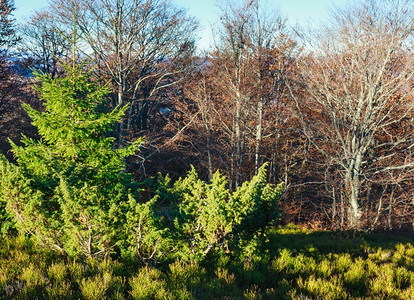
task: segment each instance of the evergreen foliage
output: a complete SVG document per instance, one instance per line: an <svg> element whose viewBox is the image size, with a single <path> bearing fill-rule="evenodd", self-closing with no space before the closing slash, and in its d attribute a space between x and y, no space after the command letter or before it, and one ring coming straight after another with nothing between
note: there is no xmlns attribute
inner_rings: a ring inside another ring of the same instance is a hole
<svg viewBox="0 0 414 300"><path fill-rule="evenodd" d="M121 245L122 256L133 260L137 259L143 263L153 265L164 261L169 258L174 249L174 244L175 242L172 238L170 229L168 224L163 224L159 215L155 214L156 206L156 199L153 199L145 203L138 203L134 198L130 197L129 202L129 210L126 214L126 221L124 225L124 236Z"/></svg>
<svg viewBox="0 0 414 300"><path fill-rule="evenodd" d="M283 188L281 184L276 187L266 183L266 164L260 168L257 175L253 177L251 181L246 182L232 194L227 187L227 180L218 170L214 175L210 184L200 180L194 168L190 170L185 178L181 178L172 185L168 176L159 178L155 196L152 201L154 214L157 218L159 228L168 228L168 234L170 241L174 241L174 247L170 250L174 256L183 259L192 259L201 260L212 250L234 251L234 253L249 256L255 251L266 228L276 222L280 216L278 204Z"/></svg>
<svg viewBox="0 0 414 300"><path fill-rule="evenodd" d="M61 78L52 78L46 74L36 73L36 80L41 83L35 87L44 103L44 111L38 111L23 103L24 107L38 129L42 140L36 141L23 136L23 146L18 146L11 142L17 165L10 164L2 158L0 172L3 178L1 182L1 194L2 205L14 219L18 232L31 234L39 244L55 249L73 256L81 255L90 257L108 254L116 245L122 232L122 226L129 199L139 189L130 174L124 172L125 166L124 158L136 152L141 142L141 138L130 146L120 149L113 149L114 137L108 137L108 133L122 117L126 108L118 108L106 113L103 107L104 96L110 92L106 86L102 87L92 80L90 71L85 71L83 64L64 65L68 76Z"/></svg>

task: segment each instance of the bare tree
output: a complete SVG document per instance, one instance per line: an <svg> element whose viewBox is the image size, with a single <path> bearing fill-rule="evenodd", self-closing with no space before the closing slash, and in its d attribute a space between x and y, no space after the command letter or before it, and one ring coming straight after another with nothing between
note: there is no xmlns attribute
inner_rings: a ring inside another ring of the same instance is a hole
<svg viewBox="0 0 414 300"><path fill-rule="evenodd" d="M199 154L201 163L207 167L209 181L213 178L214 169L213 164L213 159L214 152L220 152L218 143L213 142L216 137L214 133L217 131L217 122L213 116L217 113L215 110L214 100L216 91L211 81L214 75L212 73L209 67L206 66L205 68L201 68L198 73L199 76L196 76L186 84L185 93L186 97L190 100L190 103L184 103L185 107L181 107L180 111L185 114L187 111L188 113L186 121L190 128L184 132L188 135L187 140L192 140L192 145ZM179 125L178 127L183 127Z"/></svg>
<svg viewBox="0 0 414 300"><path fill-rule="evenodd" d="M264 160L271 160L276 174L276 156L265 158L262 152L265 141L276 141L280 135L278 130L283 122L283 110L286 114L286 107L284 102L286 98L285 79L292 64L292 57L298 48L295 42L292 38L286 25L286 21L278 11L262 5L260 0L246 1L241 2L228 1L222 6L221 23L221 28L219 32L219 41L212 55L214 63L215 85L222 90L220 103L224 105L223 109L216 109L223 112L222 120L222 127L227 136L229 148L229 174L233 184L237 186L252 175L246 165L253 164L253 173L257 170ZM275 142L271 151L276 154L277 142Z"/></svg>
<svg viewBox="0 0 414 300"><path fill-rule="evenodd" d="M348 224L352 227L360 227L362 215L361 199L369 193L369 187L374 183L396 183L392 180L397 171L405 174L412 174L414 162L411 151L414 146L414 137L411 125L414 105L413 94L414 57L411 50L413 27L413 10L412 1L398 0L388 0L384 1L366 0L356 6L334 12L333 23L327 26L309 50L308 55L302 57L299 67L302 72L303 86L308 94L307 98L301 99L292 91L302 115L304 130L314 147L323 154L342 179L342 191L348 206ZM405 176L405 180L412 179L412 176Z"/></svg>
<svg viewBox="0 0 414 300"><path fill-rule="evenodd" d="M9 159L13 159L11 153L9 152L10 148L9 138L17 142L20 140L22 132L27 136L34 137L35 135L33 128L30 124L30 120L24 111L21 106L21 102L32 102L33 98L33 94L27 87L28 80L21 76L18 72L27 68L24 63L13 51L20 39L13 14L15 9L13 0L0 0L0 149Z"/></svg>
<svg viewBox="0 0 414 300"><path fill-rule="evenodd" d="M280 168L275 165L278 164L277 153L279 150L277 145L280 141L281 132L284 128L283 124L286 120L286 116L290 103L287 99L288 93L285 82L287 78L292 76L292 71L294 68L294 59L299 53L299 48L296 42L293 38L291 32L286 23L287 19L282 17L279 11L270 9L262 5L259 0L249 2L251 15L247 23L250 37L245 45L250 53L249 68L252 72L252 88L253 92L250 97L250 102L256 107L252 109L252 116L254 120L254 126L248 130L252 133L254 141L254 163L256 172L263 162L261 156L262 144L265 139L274 141L274 154L271 161L277 174Z"/></svg>
<svg viewBox="0 0 414 300"><path fill-rule="evenodd" d="M72 11L76 12L76 22L83 33L88 47L92 50L97 62L103 73L112 81L115 93L113 104L122 106L126 104L130 105L129 114L126 120L125 125L127 131L131 129L134 122L139 130L148 130L148 119L151 108L156 105L156 96L158 92L175 84L181 77L176 75L185 72L189 65L184 63L183 59L191 56L194 49L194 35L197 25L194 19L187 16L185 10L176 8L167 0L60 0L52 3L52 7L61 23L72 21ZM122 143L124 126L120 126L119 135Z"/></svg>
<svg viewBox="0 0 414 300"><path fill-rule="evenodd" d="M13 12L15 9L14 0L0 0L0 48L4 49L5 48L9 48L16 45L20 38L16 35L15 20L13 17Z"/></svg>
<svg viewBox="0 0 414 300"><path fill-rule="evenodd" d="M70 29L66 30L56 22L49 8L44 10L37 11L31 16L28 22L20 27L20 32L22 37L22 41L19 48L32 62L35 68L41 71L49 74L53 77L61 75L62 70L59 66L59 60L65 60L69 55L71 50L70 41Z"/></svg>

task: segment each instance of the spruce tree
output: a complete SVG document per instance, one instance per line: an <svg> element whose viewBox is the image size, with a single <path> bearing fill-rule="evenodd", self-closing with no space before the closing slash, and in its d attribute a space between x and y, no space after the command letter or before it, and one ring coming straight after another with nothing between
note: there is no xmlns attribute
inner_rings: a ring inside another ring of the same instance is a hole
<svg viewBox="0 0 414 300"><path fill-rule="evenodd" d="M105 111L104 100L109 91L107 86L101 86L92 79L91 71L86 71L86 64L73 61L71 65L64 65L67 75L63 78L52 78L48 74L36 73L35 78L39 83L36 88L44 105L44 110L38 111L26 104L22 104L38 130L41 140L34 140L26 137L22 138L23 147L11 142L17 165L9 163L3 157L0 162L0 174L3 178L0 184L0 198L9 215L13 217L18 231L33 236L39 244L55 249L72 256L81 255L91 257L107 254L115 248L122 234L122 225L129 201L138 190L137 184L125 170L124 158L135 153L140 145L141 139L126 148L114 149L114 138L107 135L121 119L124 114L126 107Z"/></svg>

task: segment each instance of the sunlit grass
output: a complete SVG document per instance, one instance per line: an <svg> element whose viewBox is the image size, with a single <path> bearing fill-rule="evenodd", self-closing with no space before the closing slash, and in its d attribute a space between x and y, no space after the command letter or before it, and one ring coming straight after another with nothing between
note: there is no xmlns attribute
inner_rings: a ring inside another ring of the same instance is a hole
<svg viewBox="0 0 414 300"><path fill-rule="evenodd" d="M0 299L199 299L414 299L414 247L407 238L381 234L341 233L306 231L293 226L276 228L267 234L268 241L261 250L243 261L235 259L236 255L229 253L210 257L203 263L190 262L178 260L162 266L153 267L111 258L80 261L69 259L34 247L28 238L3 239L0 244Z"/></svg>

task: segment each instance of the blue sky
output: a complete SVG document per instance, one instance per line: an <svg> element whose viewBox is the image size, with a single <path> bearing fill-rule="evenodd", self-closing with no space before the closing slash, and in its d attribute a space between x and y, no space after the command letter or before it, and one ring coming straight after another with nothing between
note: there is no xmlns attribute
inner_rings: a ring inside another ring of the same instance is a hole
<svg viewBox="0 0 414 300"><path fill-rule="evenodd" d="M308 20L321 21L325 20L329 14L329 9L335 5L341 7L345 5L350 0L265 0L266 5L280 9L283 15L287 16L290 24L294 24L298 23L304 25ZM200 34L201 40L199 44L202 48L206 48L210 42L211 38L211 34L210 25L216 23L218 19L218 14L219 10L216 6L217 0L171 0L178 6L187 8L190 14L198 18L202 26L203 30ZM48 5L49 0L15 0L16 11L14 16L20 21L29 17L33 11L39 9Z"/></svg>

